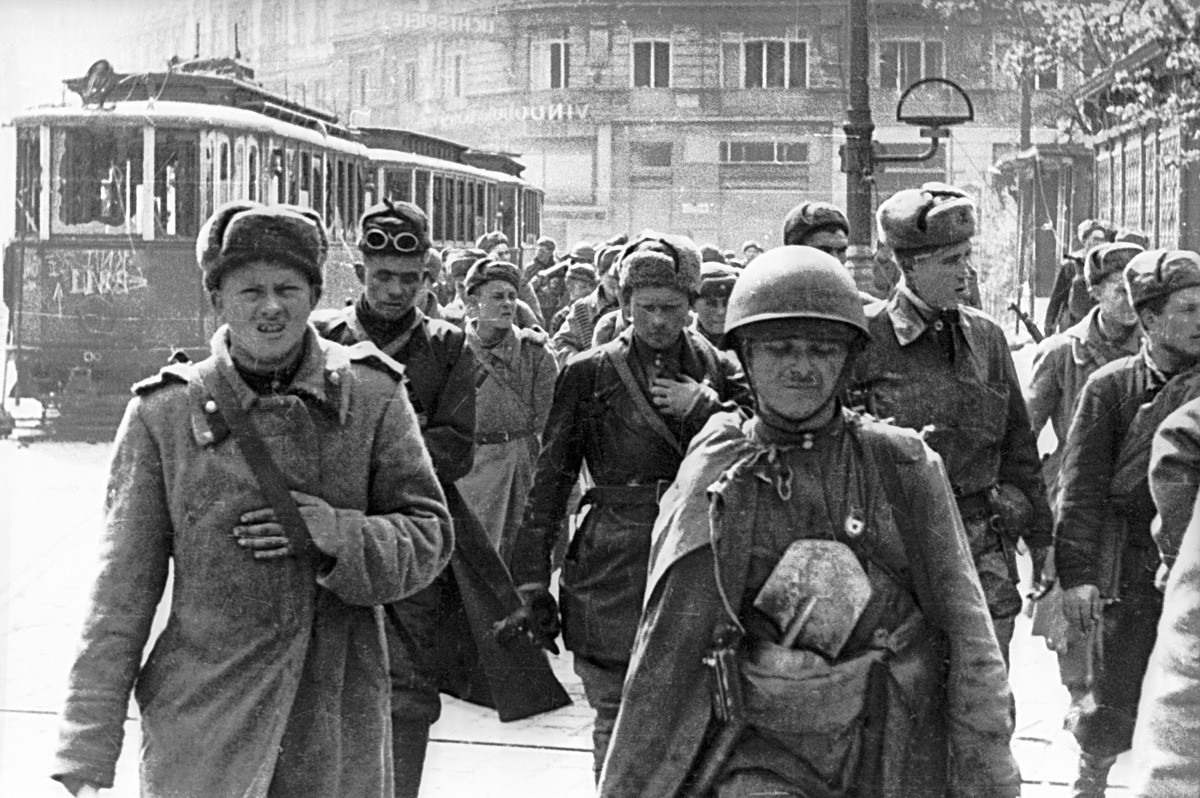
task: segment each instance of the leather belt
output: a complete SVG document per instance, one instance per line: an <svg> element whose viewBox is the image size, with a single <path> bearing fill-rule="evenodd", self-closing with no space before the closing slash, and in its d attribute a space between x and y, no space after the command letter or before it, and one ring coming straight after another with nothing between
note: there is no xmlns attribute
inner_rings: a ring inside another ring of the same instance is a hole
<svg viewBox="0 0 1200 798"><path fill-rule="evenodd" d="M580 503L581 507L590 504L594 504L598 506L626 506L657 505L663 495L672 483L667 480L658 480L657 482L643 485L611 486L595 486L591 488L584 494Z"/></svg>
<svg viewBox="0 0 1200 798"><path fill-rule="evenodd" d="M527 437L534 434L529 430L518 430L516 431L489 432L477 433L474 439L476 444L482 445L497 444L505 443Z"/></svg>

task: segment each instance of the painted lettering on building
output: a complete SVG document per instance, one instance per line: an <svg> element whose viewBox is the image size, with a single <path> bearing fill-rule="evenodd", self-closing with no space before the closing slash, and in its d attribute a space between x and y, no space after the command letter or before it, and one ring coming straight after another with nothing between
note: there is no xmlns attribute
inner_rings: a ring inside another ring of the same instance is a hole
<svg viewBox="0 0 1200 798"><path fill-rule="evenodd" d="M122 296L146 288L148 283L140 265L136 262L133 252L126 250L82 250L54 252L47 256L48 273L57 277L58 283L54 293L60 301L63 294L79 296Z"/></svg>
<svg viewBox="0 0 1200 798"><path fill-rule="evenodd" d="M590 104L561 102L555 103L524 105L513 105L483 108L477 107L469 107L462 110L444 113L434 121L439 127L452 127L464 125L481 125L512 122L542 124L590 120Z"/></svg>
<svg viewBox="0 0 1200 798"><path fill-rule="evenodd" d="M421 12L407 12L399 15L398 26L406 30L432 31L442 33L495 35L496 30L496 17L442 14Z"/></svg>

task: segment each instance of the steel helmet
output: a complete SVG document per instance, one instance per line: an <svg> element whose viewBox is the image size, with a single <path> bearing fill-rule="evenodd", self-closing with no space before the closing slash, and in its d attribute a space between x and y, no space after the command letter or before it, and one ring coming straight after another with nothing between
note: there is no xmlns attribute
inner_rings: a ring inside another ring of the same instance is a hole
<svg viewBox="0 0 1200 798"><path fill-rule="evenodd" d="M836 258L812 247L789 245L774 248L754 259L741 273L729 297L725 326L725 334L757 322L790 319L809 319L841 322L854 328L868 338L869 331L858 290L848 271Z"/></svg>

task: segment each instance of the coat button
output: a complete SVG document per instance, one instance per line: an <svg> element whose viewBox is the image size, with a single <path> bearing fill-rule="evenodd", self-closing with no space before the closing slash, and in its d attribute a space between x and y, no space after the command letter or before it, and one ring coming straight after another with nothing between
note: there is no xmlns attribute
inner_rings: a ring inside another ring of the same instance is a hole
<svg viewBox="0 0 1200 798"><path fill-rule="evenodd" d="M217 412L217 405L215 401L210 399L204 403L204 411L207 413L212 414Z"/></svg>
<svg viewBox="0 0 1200 798"><path fill-rule="evenodd" d="M336 371L329 372L329 381L334 384L340 383L341 377L340 373Z"/></svg>

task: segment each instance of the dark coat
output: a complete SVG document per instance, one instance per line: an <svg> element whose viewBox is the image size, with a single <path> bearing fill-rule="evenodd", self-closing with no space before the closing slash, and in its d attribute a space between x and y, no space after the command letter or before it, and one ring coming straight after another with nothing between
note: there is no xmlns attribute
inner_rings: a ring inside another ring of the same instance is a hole
<svg viewBox="0 0 1200 798"><path fill-rule="evenodd" d="M640 612L650 545L650 529L657 511L656 484L667 485L674 477L689 442L713 413L748 403L748 389L742 369L728 353L719 352L701 337L685 329L681 354L681 370L699 382L707 381L714 393L700 401L681 423L659 416L669 429L650 423L625 387L613 363L620 358L635 372L632 327L612 342L570 359L558 378L525 517L513 547L512 568L516 582L550 584L551 556L559 537L570 494L584 464L598 489L638 485L650 488L649 500L623 503L597 500L571 541L560 582L564 641L577 655L621 663L627 660Z"/></svg>
<svg viewBox="0 0 1200 798"><path fill-rule="evenodd" d="M291 489L322 498L334 509L328 523L307 522L315 544L331 558L321 565L309 558L255 559L230 538L241 514L269 506L238 446L205 409L211 397L191 364L177 364L138 386L117 435L108 486L101 563L64 711L55 773L111 788L131 686L142 712L142 795L203 798L210 796L389 796L392 786L388 709L389 683L380 604L401 599L426 586L446 565L453 545L449 517L399 374L356 363L348 349L310 335L308 353L285 395L256 397L236 374L221 327L212 341L216 367L230 381ZM169 620L143 667L141 655L171 566L173 583Z"/></svg>
<svg viewBox="0 0 1200 798"><path fill-rule="evenodd" d="M510 575L477 518L471 512L454 482L469 473L474 461L476 421L476 360L466 342L466 333L449 322L428 319L418 311L412 328L391 342L378 342L380 349L404 365L407 388L420 417L422 434L446 498L456 535L456 548L450 564L455 589L438 591L442 601L435 618L424 620L435 625L434 653L422 658L435 670L441 688L452 695L497 708L503 719L510 720L570 703L553 678L543 656L520 638L507 647L498 646L492 628L521 605ZM321 317L316 325L323 336L345 343L370 340L357 317L354 305ZM389 645L406 646L391 624L388 628ZM526 679L513 678L513 673L531 673Z"/></svg>
<svg viewBox="0 0 1200 798"><path fill-rule="evenodd" d="M1013 796L1019 793L1019 778L1010 749L1010 696L1003 664L965 537L940 460L911 432L860 420L849 412L830 426L837 440L822 451L826 486L815 493L840 502L839 490L846 482L884 490L886 496L867 502L865 539L871 539L872 561L881 563L881 585L891 584L895 593L878 588L864 616L875 619L863 629L892 631L922 615L926 624L917 643L896 652L884 739L882 794L900 796ZM677 796L694 772L712 721L708 670L702 664L715 627L728 617L715 578L714 553L720 558L722 583L733 606L745 607L747 570L730 567L766 529L794 529L797 539L812 531L788 521L801 488L793 482L785 500L777 486L791 481L812 443L788 448L763 441L750 423L730 414L718 414L694 440L657 518L645 607L601 784L602 796ZM820 705L805 705L794 712L820 714ZM779 482L774 472L780 468L790 477Z"/></svg>
<svg viewBox="0 0 1200 798"><path fill-rule="evenodd" d="M1186 531L1193 520L1193 510L1200 487L1200 400L1190 400L1171 413L1158 428L1153 440L1149 476L1149 486L1158 514L1152 533L1165 566L1170 570L1181 550L1181 545Z"/></svg>
<svg viewBox="0 0 1200 798"><path fill-rule="evenodd" d="M1139 798L1194 798L1200 779L1200 508L1193 502L1189 521L1180 542L1179 554L1166 585L1163 613L1159 624L1157 641L1145 677L1131 757L1130 794ZM1192 459L1193 470L1200 464Z"/></svg>

